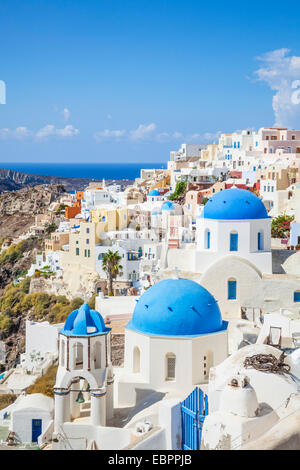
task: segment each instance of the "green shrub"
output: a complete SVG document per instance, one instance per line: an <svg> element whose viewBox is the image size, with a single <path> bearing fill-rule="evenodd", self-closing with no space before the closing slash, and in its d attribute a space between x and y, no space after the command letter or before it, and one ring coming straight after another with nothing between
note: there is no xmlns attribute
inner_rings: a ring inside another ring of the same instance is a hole
<svg viewBox="0 0 300 470"><path fill-rule="evenodd" d="M8 315L0 313L0 330L2 330L4 332L8 332L11 328L13 324L12 320Z"/></svg>
<svg viewBox="0 0 300 470"><path fill-rule="evenodd" d="M71 304L70 305L72 310L71 311L78 309L84 302L81 298L74 298L71 302Z"/></svg>
<svg viewBox="0 0 300 470"><path fill-rule="evenodd" d="M271 233L273 238L287 238L289 237L290 229L290 225L294 218L293 216L281 215L272 220L271 229Z"/></svg>
<svg viewBox="0 0 300 470"><path fill-rule="evenodd" d="M180 196L184 195L186 189L187 183L185 182L179 181L178 180L176 184L175 191L169 196L169 200L175 200L179 198Z"/></svg>
<svg viewBox="0 0 300 470"><path fill-rule="evenodd" d="M54 386L56 381L57 367L58 366L51 366L48 370L44 376L38 378L35 383L28 388L27 391L28 394L41 393L47 396L52 397L54 396Z"/></svg>
<svg viewBox="0 0 300 470"><path fill-rule="evenodd" d="M90 299L88 303L88 305L89 305L91 309L95 309L95 305L96 295L95 293Z"/></svg>
<svg viewBox="0 0 300 470"><path fill-rule="evenodd" d="M11 394L0 394L0 410L4 409L5 408L15 402L17 395Z"/></svg>

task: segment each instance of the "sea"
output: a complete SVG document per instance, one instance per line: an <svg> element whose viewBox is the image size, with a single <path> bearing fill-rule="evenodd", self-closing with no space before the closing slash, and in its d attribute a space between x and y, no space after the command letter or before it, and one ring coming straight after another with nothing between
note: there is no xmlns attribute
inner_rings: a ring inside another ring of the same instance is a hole
<svg viewBox="0 0 300 470"><path fill-rule="evenodd" d="M140 176L140 171L142 168L147 169L157 168L155 169L167 168L167 163L148 163L103 163L77 163L73 164L69 163L43 163L5 162L0 162L0 168L9 169L16 171L37 175L50 176L55 176L67 178L71 177L80 178L119 180L123 179L134 180L135 178Z"/></svg>

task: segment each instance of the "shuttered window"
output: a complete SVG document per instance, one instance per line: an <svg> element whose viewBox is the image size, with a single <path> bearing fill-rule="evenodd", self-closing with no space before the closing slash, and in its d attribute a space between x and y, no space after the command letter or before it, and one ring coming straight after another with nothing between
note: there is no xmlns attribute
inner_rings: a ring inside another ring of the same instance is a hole
<svg viewBox="0 0 300 470"><path fill-rule="evenodd" d="M230 236L230 251L238 251L238 234L236 233L231 233Z"/></svg>
<svg viewBox="0 0 300 470"><path fill-rule="evenodd" d="M228 298L229 300L233 300L236 299L236 281L234 280L229 280L228 283Z"/></svg>
<svg viewBox="0 0 300 470"><path fill-rule="evenodd" d="M167 379L170 380L174 380L175 378L176 360L176 356L174 355L168 355L167 358Z"/></svg>
<svg viewBox="0 0 300 470"><path fill-rule="evenodd" d="M294 291L294 302L300 302L300 291L296 291L295 293Z"/></svg>

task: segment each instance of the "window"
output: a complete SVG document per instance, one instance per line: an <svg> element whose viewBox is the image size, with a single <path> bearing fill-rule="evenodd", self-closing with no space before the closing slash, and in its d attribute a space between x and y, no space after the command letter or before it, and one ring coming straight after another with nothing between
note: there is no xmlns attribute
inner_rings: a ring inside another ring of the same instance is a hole
<svg viewBox="0 0 300 470"><path fill-rule="evenodd" d="M101 350L101 344L98 340L94 345L93 352L94 368L97 369L101 368L101 355L102 357Z"/></svg>
<svg viewBox="0 0 300 470"><path fill-rule="evenodd" d="M166 355L167 369L166 379L169 380L173 380L175 379L176 361L176 357L174 354L170 353Z"/></svg>
<svg viewBox="0 0 300 470"><path fill-rule="evenodd" d="M205 233L205 247L206 249L210 249L210 232L208 229Z"/></svg>
<svg viewBox="0 0 300 470"><path fill-rule="evenodd" d="M236 298L236 292L237 288L236 283L237 285L236 280L232 279L228 280L228 300L235 300Z"/></svg>
<svg viewBox="0 0 300 470"><path fill-rule="evenodd" d="M73 368L76 369L83 369L83 344L81 343L75 343L73 346Z"/></svg>
<svg viewBox="0 0 300 470"><path fill-rule="evenodd" d="M63 340L61 340L61 347L60 354L61 366L64 367L65 367L65 341Z"/></svg>
<svg viewBox="0 0 300 470"><path fill-rule="evenodd" d="M259 231L261 232L258 232L257 237L257 249L259 250L263 250L264 248L264 236L263 231Z"/></svg>
<svg viewBox="0 0 300 470"><path fill-rule="evenodd" d="M86 244L89 244L89 239L86 239Z"/></svg>
<svg viewBox="0 0 300 470"><path fill-rule="evenodd" d="M230 233L230 251L238 251L238 233L234 232L232 233Z"/></svg>
<svg viewBox="0 0 300 470"><path fill-rule="evenodd" d="M133 351L133 373L139 373L140 371L140 349L137 347L135 347Z"/></svg>
<svg viewBox="0 0 300 470"><path fill-rule="evenodd" d="M88 227L86 230L86 233L90 233L90 229Z"/></svg>
<svg viewBox="0 0 300 470"><path fill-rule="evenodd" d="M79 256L79 248L76 248L76 256Z"/></svg>
<svg viewBox="0 0 300 470"><path fill-rule="evenodd" d="M294 302L300 302L300 291L295 291L294 294Z"/></svg>

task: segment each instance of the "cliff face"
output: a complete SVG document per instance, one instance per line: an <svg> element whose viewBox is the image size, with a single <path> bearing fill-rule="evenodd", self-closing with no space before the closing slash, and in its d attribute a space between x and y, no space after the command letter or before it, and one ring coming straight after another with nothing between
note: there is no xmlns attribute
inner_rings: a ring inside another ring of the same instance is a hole
<svg viewBox="0 0 300 470"><path fill-rule="evenodd" d="M0 169L0 184L4 184L8 182L17 186L21 186L31 184L43 184L50 181L51 177L37 175L33 175L15 171L8 169Z"/></svg>
<svg viewBox="0 0 300 470"><path fill-rule="evenodd" d="M31 187L44 184L49 185L63 185L68 190L83 190L92 182L102 182L102 179L67 177L61 177L41 175L35 175L8 169L0 169L0 193L4 191L12 191L27 187ZM114 183L121 184L125 187L133 183L131 181L126 179L124 180L113 180ZM107 184L112 183L112 180L106 180Z"/></svg>
<svg viewBox="0 0 300 470"><path fill-rule="evenodd" d="M16 171L8 169L0 169L0 192L7 191L12 191L20 189L26 187L33 187L33 186L46 184L47 185L61 185L65 186L67 190L71 190L82 189L86 187L93 180L86 178L68 178L52 176L40 175L35 175Z"/></svg>
<svg viewBox="0 0 300 470"><path fill-rule="evenodd" d="M33 216L44 211L52 202L56 201L61 194L65 191L63 186L59 185L55 185L51 186L42 186L28 187L15 191L0 194L0 217L15 214L27 214Z"/></svg>
<svg viewBox="0 0 300 470"><path fill-rule="evenodd" d="M51 203L57 200L60 195L65 191L62 185L44 186L27 187L16 191L7 192L0 194L0 238L5 237L5 238L10 237L15 238L27 232L30 226L34 224L35 217L37 214L45 212Z"/></svg>

